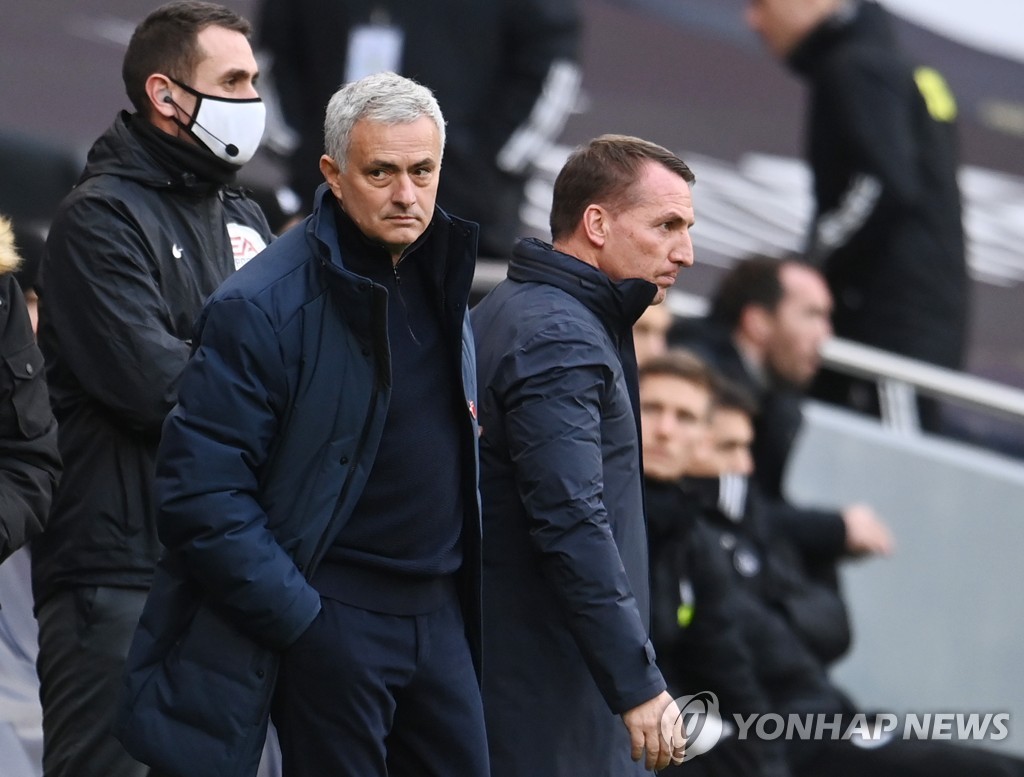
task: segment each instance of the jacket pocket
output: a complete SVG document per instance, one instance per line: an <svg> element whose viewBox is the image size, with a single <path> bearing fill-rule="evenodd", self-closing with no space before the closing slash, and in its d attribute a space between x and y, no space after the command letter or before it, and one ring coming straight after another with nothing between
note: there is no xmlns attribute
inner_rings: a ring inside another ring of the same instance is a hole
<svg viewBox="0 0 1024 777"><path fill-rule="evenodd" d="M133 666L141 656L130 656L122 708L116 732L126 749L137 759L169 775L195 777L250 777L255 774L266 733L270 703L278 669L278 656L243 635L212 608L202 604L168 652L149 666ZM157 644L135 645L144 653Z"/></svg>
<svg viewBox="0 0 1024 777"><path fill-rule="evenodd" d="M35 343L29 343L18 350L2 356L5 366L4 381L9 384L1 389L4 403L8 406L8 412L4 413L5 420L0 426L5 427L5 431L16 432L26 439L33 439L43 434L49 428L52 417L45 380L43 355Z"/></svg>

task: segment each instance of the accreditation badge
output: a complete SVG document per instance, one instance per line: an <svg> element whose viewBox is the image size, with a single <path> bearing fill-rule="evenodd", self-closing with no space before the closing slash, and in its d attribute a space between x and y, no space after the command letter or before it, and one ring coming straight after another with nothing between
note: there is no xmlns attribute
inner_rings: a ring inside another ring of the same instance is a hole
<svg viewBox="0 0 1024 777"><path fill-rule="evenodd" d="M384 24L368 24L355 26L350 34L344 77L346 83L352 82L373 74L383 72L400 72L404 36L402 30L392 25Z"/></svg>

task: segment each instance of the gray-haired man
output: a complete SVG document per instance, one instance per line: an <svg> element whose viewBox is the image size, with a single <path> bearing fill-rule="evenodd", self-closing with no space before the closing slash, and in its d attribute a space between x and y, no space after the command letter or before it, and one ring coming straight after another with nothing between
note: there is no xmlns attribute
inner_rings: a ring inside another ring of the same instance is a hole
<svg viewBox="0 0 1024 777"><path fill-rule="evenodd" d="M444 120L430 90L398 75L380 74L347 85L335 94L327 108L323 176L314 212L210 298L196 330L196 350L184 376L178 404L167 424L158 462L159 533L168 553L145 613L133 649L123 737L138 756L176 775L252 774L270 706L282 745L284 775L487 775L488 765L478 678L480 523L477 489L474 351L466 311L475 258L476 226L447 216L434 205L444 139Z"/></svg>

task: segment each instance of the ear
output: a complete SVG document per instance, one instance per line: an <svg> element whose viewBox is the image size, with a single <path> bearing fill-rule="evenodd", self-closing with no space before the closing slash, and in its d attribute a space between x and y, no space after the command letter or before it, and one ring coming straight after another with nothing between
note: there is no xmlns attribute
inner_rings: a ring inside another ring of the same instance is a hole
<svg viewBox="0 0 1024 777"><path fill-rule="evenodd" d="M590 243L597 247L603 247L607 239L610 215L601 205L591 204L585 209L580 222L583 232Z"/></svg>
<svg viewBox="0 0 1024 777"><path fill-rule="evenodd" d="M319 159L319 168L325 180L336 198L341 202L340 175L340 168L333 158L325 154Z"/></svg>
<svg viewBox="0 0 1024 777"><path fill-rule="evenodd" d="M151 110L151 114L155 117L159 115L169 120L173 119L177 110L176 106L164 98L170 96L173 100L172 89L172 83L166 76L158 74L151 74L147 79L145 85L145 91L149 99Z"/></svg>
<svg viewBox="0 0 1024 777"><path fill-rule="evenodd" d="M758 345L763 345L770 337L773 325L773 318L771 313L761 305L749 304L743 309L740 319L740 329L747 339Z"/></svg>

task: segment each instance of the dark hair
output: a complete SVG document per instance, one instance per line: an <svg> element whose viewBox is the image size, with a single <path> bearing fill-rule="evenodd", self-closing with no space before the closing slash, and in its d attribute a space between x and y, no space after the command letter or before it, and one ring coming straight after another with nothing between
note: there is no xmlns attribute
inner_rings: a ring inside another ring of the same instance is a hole
<svg viewBox="0 0 1024 777"><path fill-rule="evenodd" d="M628 204L631 187L636 183L645 162L654 161L680 176L689 184L695 183L695 175L680 158L660 145L635 137L620 135L602 135L572 152L556 178L550 215L550 228L553 241L570 234L576 228L588 206L595 203L603 203L613 208Z"/></svg>
<svg viewBox="0 0 1024 777"><path fill-rule="evenodd" d="M792 260L760 255L754 255L741 261L722 277L713 296L709 316L710 320L731 330L738 325L744 309L749 305L757 305L773 312L784 296L780 270L783 263Z"/></svg>
<svg viewBox="0 0 1024 777"><path fill-rule="evenodd" d="M659 376L674 377L689 382L713 392L714 388L714 380L712 370L704 361L691 351L680 348L673 348L663 354L648 360L639 368L638 374L640 382L646 377Z"/></svg>
<svg viewBox="0 0 1024 777"><path fill-rule="evenodd" d="M185 83L190 81L196 68L205 56L198 43L198 33L210 26L217 26L241 33L248 38L252 30L249 22L235 12L221 5L195 0L178 0L161 6L148 15L136 28L127 47L122 66L122 76L128 98L139 113L148 117L150 107L145 90L146 81L153 73L161 73Z"/></svg>
<svg viewBox="0 0 1024 777"><path fill-rule="evenodd" d="M753 392L743 385L717 372L712 372L712 385L713 405L715 409L722 409L740 412L752 419L756 417L760 410L759 403Z"/></svg>

